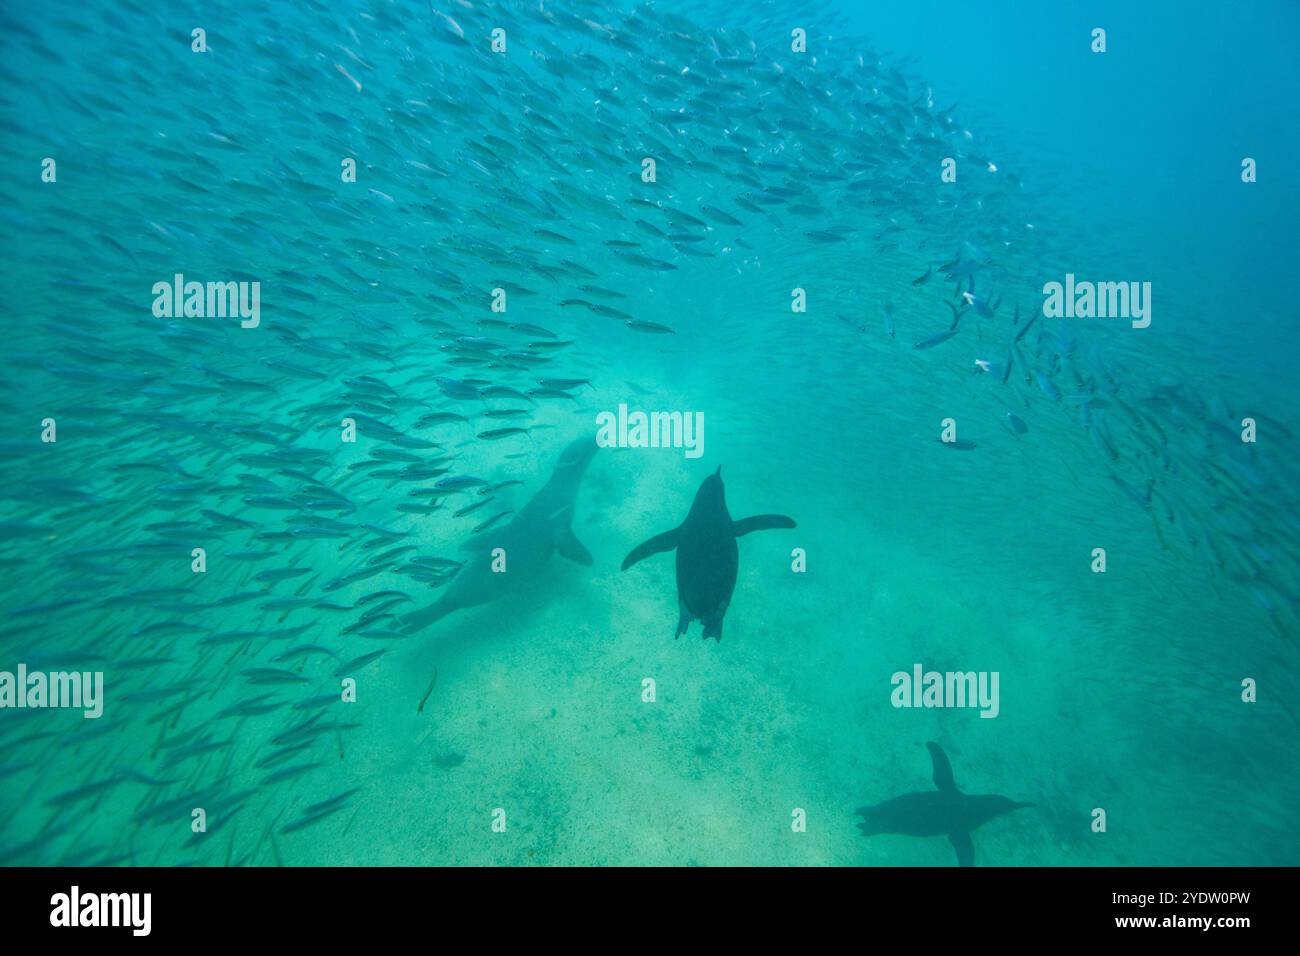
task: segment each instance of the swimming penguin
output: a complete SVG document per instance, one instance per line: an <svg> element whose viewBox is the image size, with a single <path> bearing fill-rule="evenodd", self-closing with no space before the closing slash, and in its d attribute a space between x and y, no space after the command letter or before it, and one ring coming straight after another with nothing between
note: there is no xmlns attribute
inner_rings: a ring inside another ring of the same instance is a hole
<svg viewBox="0 0 1300 956"><path fill-rule="evenodd" d="M857 825L865 835L896 834L915 836L931 836L946 835L955 851L959 866L974 866L974 849L970 833L993 818L1018 809L1035 807L1034 803L1018 802L1001 795L968 795L957 789L948 757L937 743L928 742L926 746L931 755L934 790L908 793L872 806L861 807L856 811L864 819Z"/></svg>
<svg viewBox="0 0 1300 956"><path fill-rule="evenodd" d="M685 634L690 622L697 619L703 622L703 636L721 640L722 623L734 589L738 571L738 549L736 538L754 531L795 527L795 521L784 515L765 514L733 521L727 509L720 467L701 484L685 521L676 528L655 536L634 549L621 564L623 571L652 554L676 549L676 577L680 615L674 637Z"/></svg>

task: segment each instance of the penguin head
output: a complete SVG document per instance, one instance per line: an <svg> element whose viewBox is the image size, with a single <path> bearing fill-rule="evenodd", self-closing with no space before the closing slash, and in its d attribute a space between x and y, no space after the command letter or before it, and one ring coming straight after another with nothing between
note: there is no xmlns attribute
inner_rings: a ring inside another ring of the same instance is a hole
<svg viewBox="0 0 1300 956"><path fill-rule="evenodd" d="M990 819L995 816L1021 809L1032 808L1037 805L1032 802L1024 802L1016 801L1001 795L983 795L970 798L981 801L984 811Z"/></svg>
<svg viewBox="0 0 1300 956"><path fill-rule="evenodd" d="M595 454L598 447L595 441L587 435L573 442L563 451L556 465L556 472L582 472Z"/></svg>
<svg viewBox="0 0 1300 956"><path fill-rule="evenodd" d="M725 488L721 475L721 465L719 465L715 472L706 478L701 487L701 491L708 489L710 494L715 494L719 497L724 496Z"/></svg>
<svg viewBox="0 0 1300 956"><path fill-rule="evenodd" d="M721 475L721 465L716 471L704 479L697 492L695 500L692 506L692 512L703 509L715 510L719 508L725 509L725 488Z"/></svg>

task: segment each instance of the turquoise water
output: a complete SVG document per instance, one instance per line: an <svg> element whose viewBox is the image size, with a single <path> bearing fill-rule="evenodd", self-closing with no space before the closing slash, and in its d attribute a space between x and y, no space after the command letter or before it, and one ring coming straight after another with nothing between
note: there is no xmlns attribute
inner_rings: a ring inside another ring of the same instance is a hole
<svg viewBox="0 0 1300 956"><path fill-rule="evenodd" d="M19 864L953 865L946 838L859 832L857 809L935 786L926 741L940 743L961 789L1033 803L977 827L978 865L1296 864L1300 840L1297 681L1295 238L1296 8L1281 2L1230 15L1178 5L915 4L888 14L849 3L451 4L367 3L6 5L0 34L4 476L0 672L34 671L103 674L102 717L69 708L0 708L0 863ZM744 535L721 641L703 640L698 619L680 639L673 553L619 568L634 546L683 522L699 485L721 465L730 515L787 514L797 525ZM603 447L555 500L541 494L570 443L595 441L598 415L619 409L703 414L703 449ZM1150 320L1045 317L1043 285L1069 275L1095 282L1150 282ZM894 675L916 666L1000 677L996 718L969 707L894 707ZM174 275L194 281L260 283L258 320L163 310ZM492 597L417 628L411 613L458 594L480 570ZM479 568L505 543L505 573Z"/></svg>

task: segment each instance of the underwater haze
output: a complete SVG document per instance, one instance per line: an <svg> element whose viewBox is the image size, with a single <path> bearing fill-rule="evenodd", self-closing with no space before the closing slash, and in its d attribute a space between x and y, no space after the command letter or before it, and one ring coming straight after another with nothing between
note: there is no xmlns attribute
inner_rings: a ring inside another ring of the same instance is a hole
<svg viewBox="0 0 1300 956"><path fill-rule="evenodd" d="M997 2L387 0L6 2L0 8L0 294L5 344L0 356L0 865L436 865L1231 866L1300 864L1300 543L1295 271L1300 9L1286 0L1251 5Z"/></svg>

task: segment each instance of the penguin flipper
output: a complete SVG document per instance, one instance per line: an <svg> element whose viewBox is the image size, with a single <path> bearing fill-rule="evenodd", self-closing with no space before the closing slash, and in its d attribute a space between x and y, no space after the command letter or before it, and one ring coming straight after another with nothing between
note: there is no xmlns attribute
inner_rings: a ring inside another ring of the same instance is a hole
<svg viewBox="0 0 1300 956"><path fill-rule="evenodd" d="M777 529L787 529L796 527L795 521L787 516L774 514L764 514L750 517L733 522L733 533L736 538L755 531Z"/></svg>
<svg viewBox="0 0 1300 956"><path fill-rule="evenodd" d="M421 609L409 613L400 619L400 625L399 630L408 634L416 633L450 613L459 609L460 605L450 601L446 597Z"/></svg>
<svg viewBox="0 0 1300 956"><path fill-rule="evenodd" d="M674 528L669 531L659 534L644 542L631 551L622 563L621 570L625 570L647 557L653 554L675 549L677 545L678 529Z"/></svg>
<svg viewBox="0 0 1300 956"><path fill-rule="evenodd" d="M565 533L561 536L556 545L557 552L572 561L584 566L592 566L593 558L589 551L576 537L571 529L566 529Z"/></svg>
<svg viewBox="0 0 1300 956"><path fill-rule="evenodd" d="M947 756L937 743L927 742L927 747L931 755L933 767L933 782L938 791L957 792L952 770Z"/></svg>

